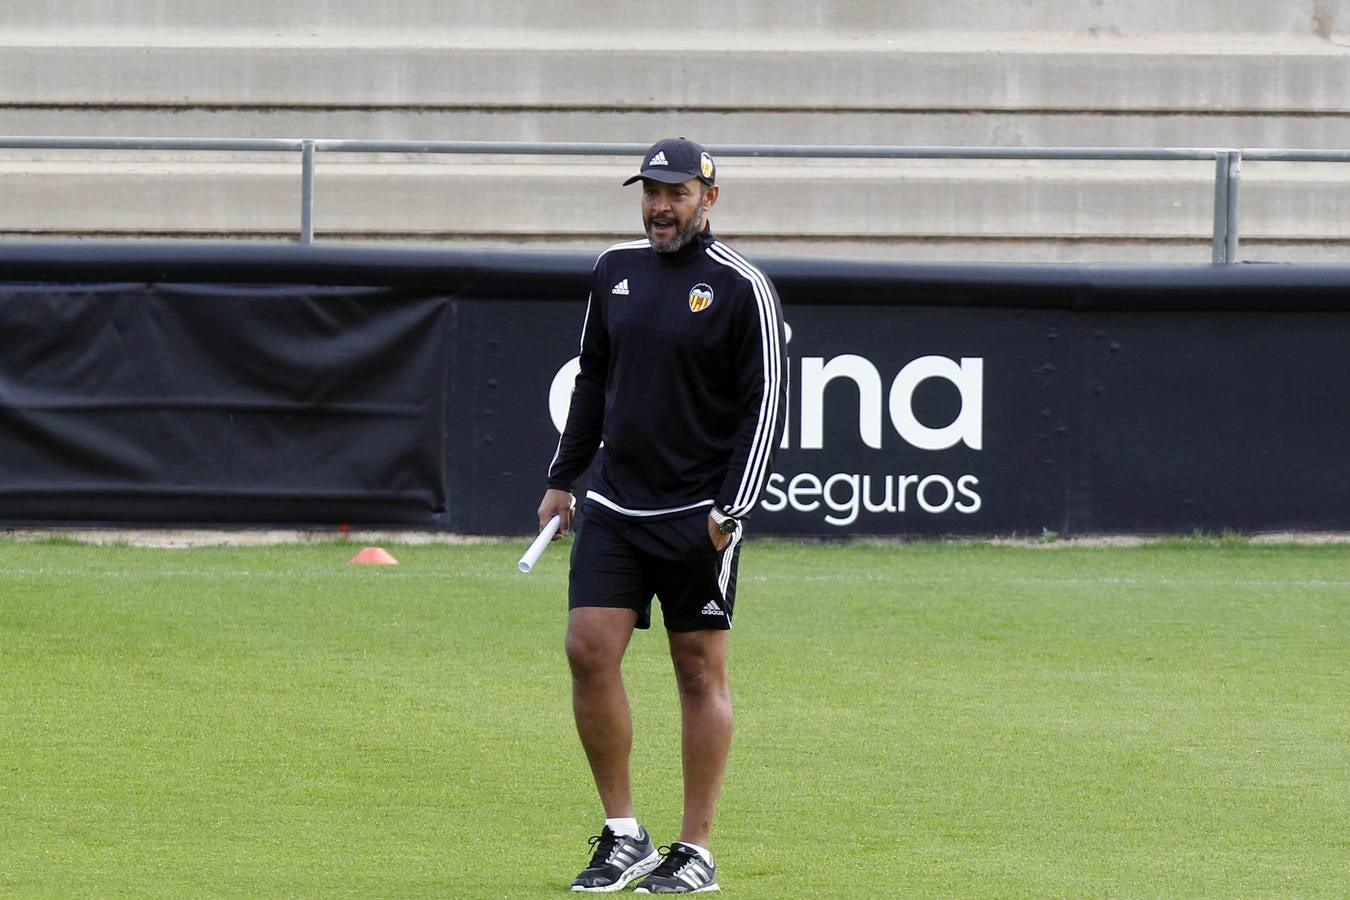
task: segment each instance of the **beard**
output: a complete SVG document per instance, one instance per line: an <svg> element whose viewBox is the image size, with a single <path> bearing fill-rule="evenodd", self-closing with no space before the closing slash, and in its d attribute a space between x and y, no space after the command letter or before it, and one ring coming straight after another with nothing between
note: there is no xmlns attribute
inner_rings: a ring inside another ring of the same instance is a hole
<svg viewBox="0 0 1350 900"><path fill-rule="evenodd" d="M704 217L701 203L686 226L679 229L670 240L663 242L651 241L651 247L656 253L669 254L677 252L689 244L702 231L704 223ZM648 236L651 237L651 222L646 222Z"/></svg>

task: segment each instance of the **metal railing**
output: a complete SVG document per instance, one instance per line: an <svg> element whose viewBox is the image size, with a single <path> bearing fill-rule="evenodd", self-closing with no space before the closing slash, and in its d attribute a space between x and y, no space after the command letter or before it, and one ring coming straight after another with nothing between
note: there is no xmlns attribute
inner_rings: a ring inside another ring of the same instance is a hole
<svg viewBox="0 0 1350 900"><path fill-rule="evenodd" d="M1243 160L1270 162L1350 162L1349 150L1181 148L971 147L856 145L776 145L726 144L706 146L714 156L775 158L1132 161L1213 161L1215 165L1212 249L1213 263L1234 262L1239 240L1238 217L1239 178ZM314 191L316 154L320 152L360 153L591 156L641 156L648 148L648 144L612 143L444 141L311 139L227 139L203 138L0 136L0 149L261 152L299 153L300 159L301 199L299 241L310 244L314 238Z"/></svg>

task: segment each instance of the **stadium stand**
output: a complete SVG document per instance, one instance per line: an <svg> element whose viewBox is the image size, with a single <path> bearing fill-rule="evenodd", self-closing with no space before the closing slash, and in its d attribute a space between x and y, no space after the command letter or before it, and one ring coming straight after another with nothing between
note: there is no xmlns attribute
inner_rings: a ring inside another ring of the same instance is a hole
<svg viewBox="0 0 1350 900"><path fill-rule="evenodd" d="M642 3L501 4L448 0L377 4L347 0L182 4L160 0L15 0L0 6L0 134L646 142L668 134L687 134L707 143L1350 148L1350 6L1343 0L1206 0L1132 3L945 0L907 2L685 2L677 28ZM722 159L723 203L713 221L748 253L917 259L1200 262L1208 259L1213 195L1211 163L776 160ZM635 203L616 183L633 168L629 158L324 155L317 162L316 223L319 238L590 249L631 233ZM221 236L272 238L295 234L299 215L299 160L279 155L0 151L0 237ZM1242 171L1240 259L1340 260L1350 245L1350 183L1343 164L1246 163Z"/></svg>

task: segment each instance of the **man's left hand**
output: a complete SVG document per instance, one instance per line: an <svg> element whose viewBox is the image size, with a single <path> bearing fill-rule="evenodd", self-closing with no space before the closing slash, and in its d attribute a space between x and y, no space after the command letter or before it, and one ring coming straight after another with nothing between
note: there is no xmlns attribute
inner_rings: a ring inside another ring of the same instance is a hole
<svg viewBox="0 0 1350 900"><path fill-rule="evenodd" d="M732 535L722 532L714 520L709 516L707 520L708 531L711 542L716 550L720 553L730 543Z"/></svg>

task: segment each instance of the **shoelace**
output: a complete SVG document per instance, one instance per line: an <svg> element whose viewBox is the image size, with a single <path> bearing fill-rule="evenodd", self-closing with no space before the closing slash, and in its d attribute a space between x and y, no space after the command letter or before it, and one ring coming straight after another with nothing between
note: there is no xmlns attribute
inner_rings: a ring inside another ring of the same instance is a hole
<svg viewBox="0 0 1350 900"><path fill-rule="evenodd" d="M596 867L607 864L619 840L618 835L606 828L601 834L590 837L589 844L594 850L589 867Z"/></svg>
<svg viewBox="0 0 1350 900"><path fill-rule="evenodd" d="M653 876L674 877L695 857L694 852L683 848L677 848L670 846L662 846L657 850L663 857L662 861L652 873Z"/></svg>

